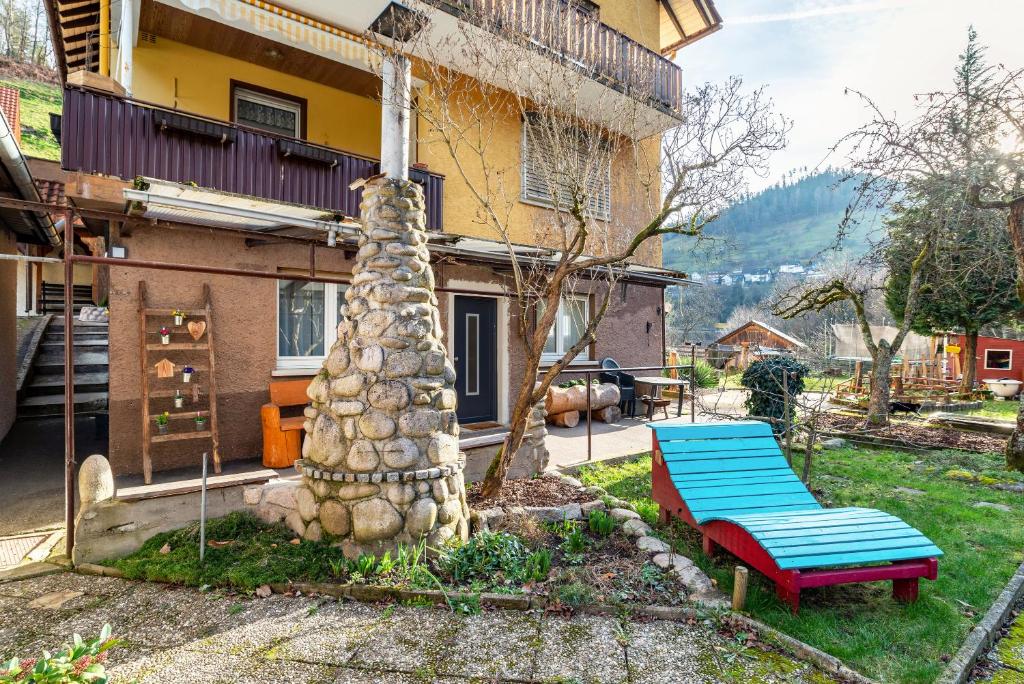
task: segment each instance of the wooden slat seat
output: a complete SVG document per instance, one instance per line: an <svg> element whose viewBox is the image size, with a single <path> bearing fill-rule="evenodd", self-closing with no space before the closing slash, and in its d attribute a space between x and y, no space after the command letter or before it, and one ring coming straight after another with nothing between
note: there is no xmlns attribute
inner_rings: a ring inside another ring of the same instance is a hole
<svg viewBox="0 0 1024 684"><path fill-rule="evenodd" d="M293 417L281 418L279 429L283 431L299 430L303 429L305 418L304 416L297 416Z"/></svg>
<svg viewBox="0 0 1024 684"><path fill-rule="evenodd" d="M263 465L268 468L289 468L301 454L302 430L305 420L305 416L281 417L281 408L303 406L310 402L306 393L310 382L308 377L290 380L276 381L270 383L268 390L270 401L261 408L261 417L263 441Z"/></svg>
<svg viewBox="0 0 1024 684"><path fill-rule="evenodd" d="M800 587L877 579L893 579L896 598L911 600L917 596L917 577L936 578L936 559L943 554L924 534L894 516L881 511L857 507L824 509L788 465L768 424L756 421L698 424L671 422L651 425L654 432L652 487L664 521L676 514L704 533L706 551L712 552L716 545L726 548L775 580L780 594L797 609ZM890 565L842 570L829 569L884 563Z"/></svg>

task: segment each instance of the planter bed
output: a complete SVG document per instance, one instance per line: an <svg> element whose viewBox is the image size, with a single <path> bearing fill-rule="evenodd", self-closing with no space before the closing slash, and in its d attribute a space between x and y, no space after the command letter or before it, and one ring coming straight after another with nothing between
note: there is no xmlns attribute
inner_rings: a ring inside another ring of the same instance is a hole
<svg viewBox="0 0 1024 684"><path fill-rule="evenodd" d="M878 444L898 448L903 447L931 449L959 449L977 452L990 452L1001 451L1005 445L1005 438L997 436L895 419L887 426L872 428L865 428L863 418L835 413L829 413L822 416L819 429L824 433L830 433L854 439L874 440Z"/></svg>

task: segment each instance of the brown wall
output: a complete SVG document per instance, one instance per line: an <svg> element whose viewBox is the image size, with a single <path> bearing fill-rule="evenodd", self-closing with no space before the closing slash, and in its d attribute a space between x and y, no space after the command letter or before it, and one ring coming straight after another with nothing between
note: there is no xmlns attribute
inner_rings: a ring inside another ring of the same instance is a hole
<svg viewBox="0 0 1024 684"><path fill-rule="evenodd" d="M268 384L275 379L277 332L277 281L272 280L111 267L110 406L110 460L115 473L141 472L141 398L139 321L137 306L138 281L146 280L149 306L192 308L200 306L204 282L211 286L218 394L218 413L222 460L248 459L262 456L259 407L268 400ZM273 272L278 267L308 269L309 249L301 244L282 244L246 247L243 238L212 232L135 228L129 237L120 238L131 258ZM153 445L154 470L197 464L210 442L203 440L187 440ZM341 250L318 249L318 270L345 274L351 269ZM201 351L190 357L177 351L165 355L180 366L189 360L204 361ZM173 410L171 399L152 400L151 411ZM203 372L192 379L206 391L208 381ZM164 355L150 352L149 364L155 364Z"/></svg>
<svg viewBox="0 0 1024 684"><path fill-rule="evenodd" d="M211 286L217 375L219 426L222 460L250 459L262 456L259 407L268 400L268 384L275 379L277 331L277 281L272 280L111 267L110 408L111 433L110 460L116 473L140 473L142 465L141 398L138 281L146 280L148 306L163 308L192 308L200 306L204 282ZM127 247L130 258L267 271L308 268L309 249L304 245L285 244L245 247L244 238L222 233L137 227L119 242ZM623 366L661 365L662 329L658 309L662 304L662 287L627 283L624 297L621 282L615 288L608 313L598 331L598 340L591 354L594 362L611 355ZM154 444L152 454L154 471L198 464L209 443L203 439ZM509 339L497 342L509 345L508 406L514 404L514 394L527 370L515 310L508 321ZM446 264L435 266L440 286L453 286L454 280L497 285L500 279L486 266ZM318 271L346 277L351 267L341 250L321 248L317 252ZM203 357L171 352L149 354L150 366L165 356L180 366L189 361L203 361ZM150 405L153 414L172 409L170 399L154 399ZM441 321L447 321L450 295L438 294ZM199 372L193 380L206 390L209 379ZM163 386L189 388L174 380ZM150 325L151 333L160 326L155 322Z"/></svg>
<svg viewBox="0 0 1024 684"><path fill-rule="evenodd" d="M0 261L0 440L6 435L14 421L16 412L16 395L17 337L16 333L17 269L20 262L12 261ZM12 234L0 229L0 253L9 254L16 254L16 244Z"/></svg>

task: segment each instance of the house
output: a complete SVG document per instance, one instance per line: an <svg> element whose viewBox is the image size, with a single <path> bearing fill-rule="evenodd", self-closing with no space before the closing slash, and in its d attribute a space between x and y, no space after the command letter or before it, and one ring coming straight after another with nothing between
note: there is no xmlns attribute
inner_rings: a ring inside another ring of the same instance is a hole
<svg viewBox="0 0 1024 684"><path fill-rule="evenodd" d="M804 266L797 264L783 264L779 266L778 273L783 274L800 275L805 273L806 270Z"/></svg>
<svg viewBox="0 0 1024 684"><path fill-rule="evenodd" d="M976 376L978 385L984 389L984 381L989 380L1007 379L1024 380L1024 336L1010 328L993 327L982 330L977 339L976 362ZM963 368L966 343L964 335L950 335L950 343L960 347L959 355L960 359L959 368Z"/></svg>
<svg viewBox="0 0 1024 684"><path fill-rule="evenodd" d="M140 308L198 308L209 291L216 339L216 385L222 461L245 460L261 454L260 413L271 381L314 376L336 337L340 303L357 248L348 235L359 212L359 181L380 172L383 121L373 49L395 4L380 0L327 3L292 0L279 5L261 0L102 0L95 3L46 0L58 59L66 84L59 128L68 202L88 213L85 231L103 237L109 257L127 261L101 264L110 311L110 463L116 474L139 473L143 438L142 373L149 371L140 353ZM448 352L456 368L460 423L470 428L506 424L518 380L535 370L525 368L515 311L501 284L509 252L475 221L474 201L450 156L431 141L422 117L413 116L408 150L412 178L424 185L431 252ZM607 0L599 3L528 0L507 5L424 0L406 3L442 27L466 21L464 4L482 12L509 11L545 58L585 80L598 98L637 100L647 123L647 148L658 154L658 134L679 120L681 72L669 55L719 28L721 21L710 0ZM683 279L661 268L660 244L652 244L620 280L598 338L580 361L587 366L611 355L623 366L662 364L664 288ZM515 209L517 254L534 259L548 244L531 229L551 199L536 196L526 182L532 158L523 142L529 120L509 117L498 148L523 193ZM551 360L575 341L574 315L591 316L597 291L585 282L565 303L552 337ZM197 440L160 445L152 457L156 471L194 465L205 446ZM613 163L602 206L612 213L631 194L628 178L617 178ZM566 19L561 35L533 34L526 17L552 16L556 9ZM212 269L201 274L132 266L143 262L182 263ZM594 55L597 36L615 60ZM444 66L470 74L474 65L451 64ZM240 270L270 277L239 277Z"/></svg>
<svg viewBox="0 0 1024 684"><path fill-rule="evenodd" d="M772 271L769 269L758 269L751 272L743 272L743 280L744 284L763 283L771 282L772 278Z"/></svg>
<svg viewBox="0 0 1024 684"><path fill-rule="evenodd" d="M708 360L719 368L733 368L744 369L752 362L766 357L784 354L795 354L807 350L807 344L765 323L755 320L750 320L720 337L708 346Z"/></svg>

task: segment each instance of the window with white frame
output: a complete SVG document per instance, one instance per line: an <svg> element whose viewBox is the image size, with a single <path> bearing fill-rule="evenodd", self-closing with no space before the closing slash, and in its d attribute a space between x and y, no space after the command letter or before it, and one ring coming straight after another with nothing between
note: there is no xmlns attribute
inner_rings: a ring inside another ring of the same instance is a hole
<svg viewBox="0 0 1024 684"><path fill-rule="evenodd" d="M297 138L301 137L302 103L236 86L233 91L233 109L236 123L272 133Z"/></svg>
<svg viewBox="0 0 1024 684"><path fill-rule="evenodd" d="M347 286L333 283L280 280L278 284L278 369L307 369L314 371L319 368L331 347L337 339L337 328L340 321L340 307L345 303L344 292Z"/></svg>
<svg viewBox="0 0 1024 684"><path fill-rule="evenodd" d="M563 296L560 303L558 314L548 336L542 355L542 360L551 361L559 359L581 338L587 327L589 320L589 298L584 296ZM539 303L538 308L538 316L543 315L544 303ZM589 352L585 349L577 358L589 358Z"/></svg>
<svg viewBox="0 0 1024 684"><path fill-rule="evenodd" d="M546 129L546 125L533 116L528 116L523 123L521 150L522 161L521 178L521 201L547 207L555 207L556 201L560 210L567 211L571 206L571 187L573 183L580 183L587 199L587 211L592 218L606 220L610 219L611 195L611 160L604 154L594 154L597 144L583 131L576 129L562 131L557 134L564 141L577 139L578 150L576 154L566 154L566 150L554 149L553 137Z"/></svg>
<svg viewBox="0 0 1024 684"><path fill-rule="evenodd" d="M1010 370L1012 367L1012 350L986 349L984 355L984 368L987 370Z"/></svg>

